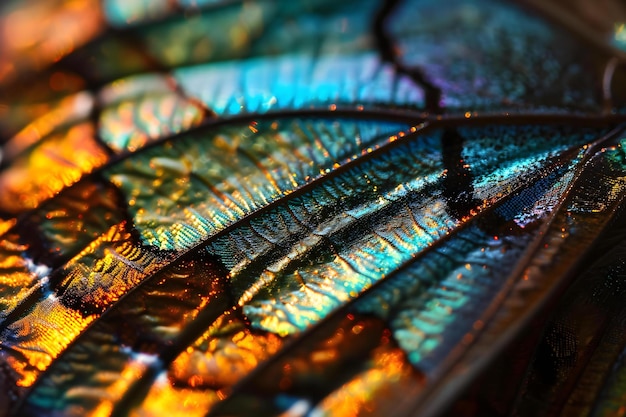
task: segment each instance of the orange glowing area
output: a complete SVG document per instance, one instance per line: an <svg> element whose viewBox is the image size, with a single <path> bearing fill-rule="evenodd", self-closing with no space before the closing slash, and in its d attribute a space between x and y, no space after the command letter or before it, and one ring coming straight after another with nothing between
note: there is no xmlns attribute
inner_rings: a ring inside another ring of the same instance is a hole
<svg viewBox="0 0 626 417"><path fill-rule="evenodd" d="M193 388L207 388L220 389L230 387L243 378L259 364L277 352L283 344L283 339L272 333L253 333L238 319L229 319L230 314L225 314L200 338L174 361L170 369L169 376L177 386L187 386Z"/></svg>
<svg viewBox="0 0 626 417"><path fill-rule="evenodd" d="M88 415L91 417L107 417L111 415L115 403L126 393L130 386L144 375L148 368L148 364L137 361L130 361L126 365L115 381L103 390L94 390L94 394L95 398L99 398L98 404Z"/></svg>
<svg viewBox="0 0 626 417"><path fill-rule="evenodd" d="M212 390L199 390L191 388L183 388L174 386L167 378L159 378L153 385L140 407L132 411L128 416L135 417L159 417L163 415L163 410L167 410L168 417L201 417L205 416L207 411L220 399L216 392Z"/></svg>
<svg viewBox="0 0 626 417"><path fill-rule="evenodd" d="M39 119L54 111L61 101L65 100L65 98L56 98L48 94L48 89L40 82L34 82L25 89L19 86L3 95L0 95L0 131L7 139L18 134L27 126ZM69 94L78 92L74 90L66 92Z"/></svg>
<svg viewBox="0 0 626 417"><path fill-rule="evenodd" d="M7 142L3 149L3 157L5 161L14 159L18 155L29 147L32 146L49 135L57 129L67 124L84 120L88 117L93 107L94 101L92 97L89 93L83 92L62 99L54 109L33 121Z"/></svg>
<svg viewBox="0 0 626 417"><path fill-rule="evenodd" d="M66 276L61 284L66 287L65 294L71 297L81 298L84 304L100 310L104 310L144 279L146 275L162 266L155 257L133 242L124 222L113 226L105 233L86 247L83 251L65 265Z"/></svg>
<svg viewBox="0 0 626 417"><path fill-rule="evenodd" d="M29 259L23 255L28 249L28 245L18 243L19 237L14 234L10 233L0 238L0 317L4 317L20 303L32 289L37 279L37 273L31 271L37 271L34 265L29 265Z"/></svg>
<svg viewBox="0 0 626 417"><path fill-rule="evenodd" d="M13 218L14 219L0 219L0 236L7 232L8 230L16 224L17 220Z"/></svg>
<svg viewBox="0 0 626 417"><path fill-rule="evenodd" d="M65 278L61 284L64 289L63 294L58 296L51 294L38 303L34 308L7 328L14 336L15 342L11 344L8 362L18 375L16 382L18 386L30 386L60 353L64 351L89 324L101 314L97 311L102 311L145 277L146 273L141 265L142 260L158 269L159 264L130 241L130 236L123 223L114 226L100 238L96 240L64 266ZM74 300L81 300L81 305L93 312L89 314L67 306L67 298Z"/></svg>
<svg viewBox="0 0 626 417"><path fill-rule="evenodd" d="M17 376L17 385L23 387L31 386L42 372L46 370L52 362L79 333L93 320L94 316L83 317L79 312L64 306L53 297L49 297L40 303L24 318L13 323L9 328L15 335L16 341L11 344L11 349L7 351L7 361Z"/></svg>
<svg viewBox="0 0 626 417"><path fill-rule="evenodd" d="M43 69L50 64L59 60L98 35L104 30L105 24L99 0L57 0L44 2L32 0L25 1L13 1L4 7L8 10L0 19L0 84L6 84L22 73L26 73Z"/></svg>
<svg viewBox="0 0 626 417"><path fill-rule="evenodd" d="M388 343L374 350L369 363L370 367L339 388L323 400L318 406L316 415L323 416L327 415L354 416L379 415L383 414L394 415L390 410L398 410L408 399L407 392L417 393L423 386L425 381L412 367L401 350Z"/></svg>
<svg viewBox="0 0 626 417"><path fill-rule="evenodd" d="M41 143L28 154L18 157L9 168L0 173L0 187L3 191L0 195L0 209L13 213L17 213L37 207L43 201L55 195L64 188L78 181L84 174L105 163L108 157L106 153L94 139L95 132L93 126L89 123L83 123L74 126L62 133L54 134Z"/></svg>

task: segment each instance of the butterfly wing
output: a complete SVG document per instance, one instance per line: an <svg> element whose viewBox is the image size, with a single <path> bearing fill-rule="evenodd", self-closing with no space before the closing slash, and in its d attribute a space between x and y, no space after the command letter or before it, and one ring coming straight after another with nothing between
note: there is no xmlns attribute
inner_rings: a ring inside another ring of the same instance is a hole
<svg viewBox="0 0 626 417"><path fill-rule="evenodd" d="M618 224L624 184L619 84L619 53L609 47L581 54L581 40L518 5L487 1L438 3L422 0L383 4L315 1L298 3L180 2L106 2L95 4L80 21L91 29L46 41L45 34L79 11L63 6L5 4L3 23L15 26L26 7L57 13L29 45L12 39L0 63L9 69L2 87L7 104L1 127L5 138L1 172L3 308L0 318L2 376L8 415L186 415L365 414L436 415L456 404L455 413L559 411L568 407L605 413L620 396L620 313L621 293L603 290L605 272L619 267L604 258L571 287L557 306L555 301L606 243L620 241ZM595 387L585 407L566 402L587 385L572 385L581 374ZM584 295L604 327L594 330L577 300ZM554 314L546 325L541 315Z"/></svg>

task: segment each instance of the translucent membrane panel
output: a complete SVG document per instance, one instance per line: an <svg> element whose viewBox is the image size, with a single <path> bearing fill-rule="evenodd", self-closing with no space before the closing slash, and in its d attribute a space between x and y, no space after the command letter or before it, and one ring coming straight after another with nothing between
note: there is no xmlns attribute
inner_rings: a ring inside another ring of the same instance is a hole
<svg viewBox="0 0 626 417"><path fill-rule="evenodd" d="M104 87L99 93L99 97L103 106L99 120L99 134L103 141L114 151L119 153L136 151L152 141L187 130L201 123L208 114L201 104L184 96L178 91L174 79L161 75L144 75L118 80Z"/></svg>
<svg viewBox="0 0 626 417"><path fill-rule="evenodd" d="M289 55L276 58L264 58L218 63L185 68L175 71L175 75L184 91L201 100L216 113L225 115L287 109L327 108L332 105L349 108L368 107L423 107L423 92L408 77L398 74L392 65L383 63L374 52L349 56L337 56Z"/></svg>

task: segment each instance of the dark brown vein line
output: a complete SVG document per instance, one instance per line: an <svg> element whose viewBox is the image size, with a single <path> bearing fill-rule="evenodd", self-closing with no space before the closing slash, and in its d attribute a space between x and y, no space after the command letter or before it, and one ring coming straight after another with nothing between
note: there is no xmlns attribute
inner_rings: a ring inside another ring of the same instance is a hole
<svg viewBox="0 0 626 417"><path fill-rule="evenodd" d="M444 187L443 192L450 215L456 219L460 219L468 215L473 210L479 206L480 201L474 197L474 179L470 167L466 166L462 152L464 148L465 139L460 135L456 129L447 129L442 135L441 143L444 169L446 173L443 185Z"/></svg>
<svg viewBox="0 0 626 417"><path fill-rule="evenodd" d="M121 161L129 158L153 147L159 146L166 142L175 140L180 137L199 132L206 129L238 124L289 118L351 119L384 122L397 122L410 124L414 127L426 122L429 126L447 128L466 126L482 126L490 124L515 125L527 124L536 125L566 125L592 127L604 127L626 123L626 114L612 114L606 115L582 114L544 113L539 114L529 113L490 113L476 114L470 117L464 115L432 116L419 111L392 109L369 109L338 108L334 109L310 109L284 110L259 114L243 114L230 117L224 117L213 119L208 119L204 122L185 131L155 140L151 142L136 152L125 152L113 158L105 164L92 172L99 172L105 170Z"/></svg>
<svg viewBox="0 0 626 417"><path fill-rule="evenodd" d="M386 0L383 6L379 11L373 23L373 33L378 45L378 50L381 56L382 60L390 63L395 67L398 74L403 74L407 76L416 84L423 88L425 95L425 102L426 110L435 114L441 114L444 110L441 106L441 89L431 82L419 68L413 67L410 68L401 63L398 58L397 49L387 29L387 25L390 17L393 12L402 0Z"/></svg>
<svg viewBox="0 0 626 417"><path fill-rule="evenodd" d="M147 64L151 71L160 74L165 78L170 89L181 99L189 102L202 110L202 119L218 117L216 113L200 100L187 94L187 93L178 82L176 78L172 73L173 68L166 66L149 52L148 45L139 37L134 32L130 32L124 36L124 43L132 48ZM99 88L95 84L91 87ZM122 38L119 32L117 35Z"/></svg>

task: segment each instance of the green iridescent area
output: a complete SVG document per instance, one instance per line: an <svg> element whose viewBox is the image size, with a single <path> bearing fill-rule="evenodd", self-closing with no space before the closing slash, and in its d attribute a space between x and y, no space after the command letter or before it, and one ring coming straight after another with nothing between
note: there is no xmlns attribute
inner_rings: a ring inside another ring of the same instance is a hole
<svg viewBox="0 0 626 417"><path fill-rule="evenodd" d="M364 154L386 142L391 134L408 130L408 125L380 122L312 119L294 120L281 120L246 123L203 133L193 133L148 149L137 158L128 159L104 171L104 175L120 188L129 198L130 211L144 243L164 250L188 248L201 238L214 234L239 219L329 173L341 165Z"/></svg>

